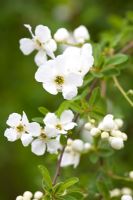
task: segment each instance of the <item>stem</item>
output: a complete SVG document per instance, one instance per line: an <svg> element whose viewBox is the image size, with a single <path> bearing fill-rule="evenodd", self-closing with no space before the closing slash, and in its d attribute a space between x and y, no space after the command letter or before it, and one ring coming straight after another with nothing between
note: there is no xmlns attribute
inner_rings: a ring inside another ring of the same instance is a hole
<svg viewBox="0 0 133 200"><path fill-rule="evenodd" d="M59 159L57 163L57 166L54 178L53 179L53 185L55 185L60 174L61 168L61 163L64 151L66 146L65 145L62 149Z"/></svg>
<svg viewBox="0 0 133 200"><path fill-rule="evenodd" d="M126 53L131 49L133 48L133 41L129 42L126 46L122 48L120 52L122 53Z"/></svg>
<svg viewBox="0 0 133 200"><path fill-rule="evenodd" d="M96 86L99 80L97 79L95 79L92 83L89 89L88 95L86 96L86 100L89 100L91 96L93 90Z"/></svg>
<svg viewBox="0 0 133 200"><path fill-rule="evenodd" d="M115 77L117 76L114 76L112 77L115 84L118 89L127 101L131 106L132 107L133 107L133 103L131 99L129 98L124 90L120 84L117 78Z"/></svg>

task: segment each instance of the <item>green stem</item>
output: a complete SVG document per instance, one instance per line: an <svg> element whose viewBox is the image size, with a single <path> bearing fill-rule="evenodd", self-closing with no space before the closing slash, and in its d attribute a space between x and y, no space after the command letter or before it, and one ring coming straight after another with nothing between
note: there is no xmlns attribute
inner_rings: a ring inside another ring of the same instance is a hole
<svg viewBox="0 0 133 200"><path fill-rule="evenodd" d="M133 103L131 99L129 98L124 90L120 84L117 78L115 77L117 76L114 76L112 77L115 84L118 89L127 101L131 106L132 107L133 107Z"/></svg>

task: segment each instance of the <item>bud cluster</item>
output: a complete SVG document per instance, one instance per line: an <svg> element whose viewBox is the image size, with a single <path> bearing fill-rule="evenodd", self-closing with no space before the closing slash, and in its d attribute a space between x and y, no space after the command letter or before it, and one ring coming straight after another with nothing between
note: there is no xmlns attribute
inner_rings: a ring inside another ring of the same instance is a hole
<svg viewBox="0 0 133 200"><path fill-rule="evenodd" d="M25 191L24 194L16 197L16 200L41 200L43 196L43 193L40 191L36 191L33 195L33 193L29 191Z"/></svg>

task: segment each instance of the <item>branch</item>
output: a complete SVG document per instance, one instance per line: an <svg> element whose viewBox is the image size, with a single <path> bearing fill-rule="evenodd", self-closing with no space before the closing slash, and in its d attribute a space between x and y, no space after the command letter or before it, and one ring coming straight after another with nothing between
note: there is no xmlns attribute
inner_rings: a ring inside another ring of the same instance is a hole
<svg viewBox="0 0 133 200"><path fill-rule="evenodd" d="M124 90L120 84L118 80L115 76L113 76L113 80L116 86L121 93L127 101L131 106L132 107L133 107L133 103L131 99L129 98Z"/></svg>

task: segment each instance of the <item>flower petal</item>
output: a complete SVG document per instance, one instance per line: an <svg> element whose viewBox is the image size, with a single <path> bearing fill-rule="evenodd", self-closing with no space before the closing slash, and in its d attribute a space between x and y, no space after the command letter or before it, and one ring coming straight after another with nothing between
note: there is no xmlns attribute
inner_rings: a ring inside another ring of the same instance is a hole
<svg viewBox="0 0 133 200"><path fill-rule="evenodd" d="M57 44L56 44L55 40L51 39L46 43L45 44L45 48L47 55L54 59L55 57L53 53L57 48Z"/></svg>
<svg viewBox="0 0 133 200"><path fill-rule="evenodd" d="M58 149L60 149L61 145L60 145L59 141L58 141L55 139L48 141L47 144L47 151L52 154L57 153Z"/></svg>
<svg viewBox="0 0 133 200"><path fill-rule="evenodd" d="M62 89L62 91L64 99L70 100L74 98L77 94L78 93L77 88L73 86L73 88L70 84L69 86L64 86Z"/></svg>
<svg viewBox="0 0 133 200"><path fill-rule="evenodd" d="M66 124L62 127L66 130L70 130L74 128L77 124L73 122Z"/></svg>
<svg viewBox="0 0 133 200"><path fill-rule="evenodd" d="M27 127L27 132L31 134L32 136L36 137L40 135L41 133L41 128L40 124L39 124L36 122L31 122L33 123L29 123L29 125Z"/></svg>
<svg viewBox="0 0 133 200"><path fill-rule="evenodd" d="M69 123L72 122L72 121L74 117L74 115L72 111L70 110L65 110L61 115L60 119L63 124L65 123Z"/></svg>
<svg viewBox="0 0 133 200"><path fill-rule="evenodd" d="M44 83L43 86L44 89L51 94L55 95L59 93L58 92L55 84L54 85L54 81L53 83L49 82L48 83Z"/></svg>
<svg viewBox="0 0 133 200"><path fill-rule="evenodd" d="M9 128L8 127L5 131L4 135L8 140L9 141L13 142L17 140L18 139L18 135L16 131L14 130L16 129Z"/></svg>
<svg viewBox="0 0 133 200"><path fill-rule="evenodd" d="M48 113L45 117L43 121L44 121L45 125L50 126L55 126L59 121L59 120L55 114L53 113Z"/></svg>
<svg viewBox="0 0 133 200"><path fill-rule="evenodd" d="M66 78L66 84L71 85L78 86L82 86L83 82L83 79L81 75L79 74L73 73L72 73L68 74L68 76Z"/></svg>
<svg viewBox="0 0 133 200"><path fill-rule="evenodd" d="M24 38L22 40L21 38L19 42L20 44L20 49L23 53L24 55L28 55L33 52L34 48L35 50L35 45L32 39Z"/></svg>
<svg viewBox="0 0 133 200"><path fill-rule="evenodd" d="M34 59L36 64L38 65L36 66L41 66L42 65L47 61L47 57L45 51L42 50L38 51L38 52L35 57Z"/></svg>
<svg viewBox="0 0 133 200"><path fill-rule="evenodd" d="M51 33L50 29L46 26L40 25L38 25L35 30L35 34L37 38L38 38L40 42L44 43L51 39Z"/></svg>
<svg viewBox="0 0 133 200"><path fill-rule="evenodd" d="M61 167L66 167L70 165L73 165L73 155L69 152L64 152L61 163Z"/></svg>
<svg viewBox="0 0 133 200"><path fill-rule="evenodd" d="M32 152L37 155L40 156L44 154L46 149L46 144L43 140L38 139L34 140L31 144L32 148Z"/></svg>
<svg viewBox="0 0 133 200"><path fill-rule="evenodd" d="M8 119L6 123L8 123L6 124L12 127L15 127L19 125L21 120L21 115L17 113L13 113L11 114L10 114Z"/></svg>
<svg viewBox="0 0 133 200"><path fill-rule="evenodd" d="M24 133L23 135L22 133L21 140L24 147L25 145L25 147L29 145L32 141L33 139L31 134L28 134Z"/></svg>
<svg viewBox="0 0 133 200"><path fill-rule="evenodd" d="M56 128L47 126L45 128L45 133L49 139L50 138L55 137L59 134Z"/></svg>
<svg viewBox="0 0 133 200"><path fill-rule="evenodd" d="M25 112L23 112L22 118L22 122L24 125L28 125L29 123L29 121Z"/></svg>

